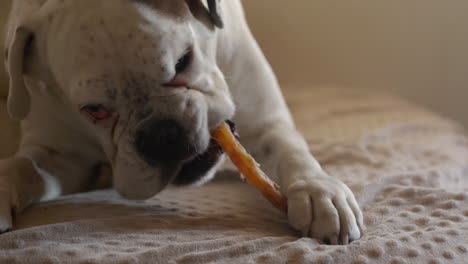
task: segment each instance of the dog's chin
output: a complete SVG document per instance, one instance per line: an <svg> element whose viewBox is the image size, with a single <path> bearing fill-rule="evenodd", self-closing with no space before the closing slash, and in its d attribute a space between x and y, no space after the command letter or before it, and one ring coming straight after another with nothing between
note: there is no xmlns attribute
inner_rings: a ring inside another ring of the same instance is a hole
<svg viewBox="0 0 468 264"><path fill-rule="evenodd" d="M143 200L148 199L154 196L165 188L167 184L162 183L159 178L160 177L154 176L150 176L143 180L138 181L130 179L128 184L123 184L115 183L115 188L119 194L123 197L127 199L134 200Z"/></svg>
<svg viewBox="0 0 468 264"><path fill-rule="evenodd" d="M165 164L160 166L154 167L148 165L144 166L132 166L125 162L119 162L114 169L114 186L118 193L125 198L133 200L141 200L148 199L160 192L171 183L177 186L194 184L199 182L206 181L205 177L213 175L213 169L222 159L223 152L217 143L213 140L211 140L208 148L202 153L196 155L190 159L182 162L171 164ZM128 164L123 167L122 164Z"/></svg>
<svg viewBox="0 0 468 264"><path fill-rule="evenodd" d="M215 140L212 139L207 150L182 164L180 169L173 180L172 179L172 184L177 185L188 185L197 183L202 181L206 181L206 177L212 176L212 173L210 173L217 164L221 162L223 153L222 149L218 145Z"/></svg>
<svg viewBox="0 0 468 264"><path fill-rule="evenodd" d="M114 169L114 187L119 194L125 198L133 200L144 200L152 197L163 190L170 182L172 178L176 175L179 170L178 166L166 167L152 167L139 160L135 161L135 163L130 163L123 159L116 162Z"/></svg>

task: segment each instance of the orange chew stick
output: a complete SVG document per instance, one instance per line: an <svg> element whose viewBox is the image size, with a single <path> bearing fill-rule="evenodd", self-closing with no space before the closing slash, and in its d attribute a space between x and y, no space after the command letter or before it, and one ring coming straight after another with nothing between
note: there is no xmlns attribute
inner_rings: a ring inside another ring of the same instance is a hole
<svg viewBox="0 0 468 264"><path fill-rule="evenodd" d="M246 179L248 183L254 185L257 189L261 191L262 195L268 199L275 207L287 213L287 199L279 190L279 186L268 178L250 154L248 154L244 147L240 144L232 133L228 124L224 123L211 132L213 137Z"/></svg>

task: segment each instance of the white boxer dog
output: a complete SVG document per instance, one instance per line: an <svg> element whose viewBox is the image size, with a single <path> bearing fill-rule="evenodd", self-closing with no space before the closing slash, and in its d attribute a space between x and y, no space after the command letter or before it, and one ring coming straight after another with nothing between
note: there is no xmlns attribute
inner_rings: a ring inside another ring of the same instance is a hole
<svg viewBox="0 0 468 264"><path fill-rule="evenodd" d="M327 175L309 152L306 142L296 130L274 74L248 28L240 0L15 0L13 4L7 30L6 67L11 80L7 108L11 117L21 121L22 133L20 145L16 155L0 162L0 230L6 231L12 227L12 215L33 203L51 199L63 194L84 191L107 167L111 168L114 188L123 196L130 199L145 199L153 196L170 184L180 185L205 182L213 176L223 160L218 147L210 138L210 131L224 121L232 119L242 133L241 142L254 156L273 180L278 182L288 199L288 217L291 225L303 234L331 244L348 244L362 235L363 221L361 211L350 189L339 180Z"/></svg>

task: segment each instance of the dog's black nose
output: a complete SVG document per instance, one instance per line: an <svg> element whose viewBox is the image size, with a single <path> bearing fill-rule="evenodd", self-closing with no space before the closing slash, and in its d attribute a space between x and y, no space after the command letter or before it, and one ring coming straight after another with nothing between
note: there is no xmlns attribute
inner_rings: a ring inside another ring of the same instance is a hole
<svg viewBox="0 0 468 264"><path fill-rule="evenodd" d="M177 162L188 159L196 153L196 150L192 142L190 142L188 131L176 121L171 119L150 119L141 125L138 129L135 136L135 148L138 153L148 164L153 165Z"/></svg>

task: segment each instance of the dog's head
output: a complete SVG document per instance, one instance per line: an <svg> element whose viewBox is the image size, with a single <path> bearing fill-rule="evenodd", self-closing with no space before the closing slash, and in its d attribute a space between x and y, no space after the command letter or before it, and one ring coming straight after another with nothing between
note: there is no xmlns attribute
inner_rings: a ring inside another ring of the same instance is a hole
<svg viewBox="0 0 468 264"><path fill-rule="evenodd" d="M210 130L233 115L234 107L223 75L216 63L217 29L223 26L219 11L218 0L208 0L207 5L200 0L46 0L36 16L22 21L15 30L10 42L7 63L11 83L8 104L10 114L13 118L22 119L28 115L31 97L33 102L36 95L45 93L66 103L96 136L113 166L115 187L123 195L130 198L148 198L164 188L170 182L191 182L209 170L221 156L211 143ZM47 88L36 86L35 81L48 84Z"/></svg>

